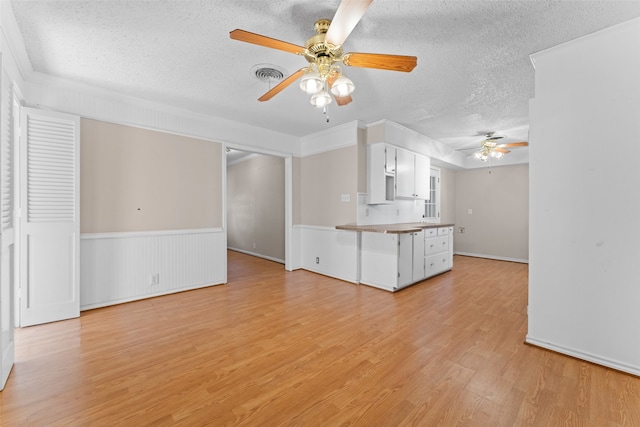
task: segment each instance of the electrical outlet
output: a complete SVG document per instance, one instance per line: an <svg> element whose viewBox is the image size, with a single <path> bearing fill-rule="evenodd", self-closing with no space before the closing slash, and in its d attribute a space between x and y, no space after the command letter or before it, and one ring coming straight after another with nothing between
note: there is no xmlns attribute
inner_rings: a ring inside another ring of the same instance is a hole
<svg viewBox="0 0 640 427"><path fill-rule="evenodd" d="M158 285L159 283L159 273L155 273L150 275L150 284L153 285Z"/></svg>
<svg viewBox="0 0 640 427"><path fill-rule="evenodd" d="M465 228L463 227L459 227L458 230L459 233L465 233Z"/></svg>
<svg viewBox="0 0 640 427"><path fill-rule="evenodd" d="M319 257L316 257L316 264L319 264Z"/></svg>
<svg viewBox="0 0 640 427"><path fill-rule="evenodd" d="M468 215L472 215L473 211L472 209L468 209Z"/></svg>

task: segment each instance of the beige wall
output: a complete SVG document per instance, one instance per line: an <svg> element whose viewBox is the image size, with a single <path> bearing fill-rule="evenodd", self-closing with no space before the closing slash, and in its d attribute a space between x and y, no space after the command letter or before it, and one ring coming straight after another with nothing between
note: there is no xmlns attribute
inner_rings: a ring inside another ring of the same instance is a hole
<svg viewBox="0 0 640 427"><path fill-rule="evenodd" d="M440 193L440 203L441 223L445 224L446 223L451 224L456 222L456 200L455 196L456 192L456 172L450 169L440 168L440 176L441 180Z"/></svg>
<svg viewBox="0 0 640 427"><path fill-rule="evenodd" d="M360 193L367 193L367 129L358 129L358 176L357 191Z"/></svg>
<svg viewBox="0 0 640 427"><path fill-rule="evenodd" d="M358 166L359 150L357 145L338 149L309 156L300 159L300 192L301 208L300 223L306 225L327 226L332 227L339 224L356 223L357 211ZM341 194L349 194L350 202L341 202Z"/></svg>
<svg viewBox="0 0 640 427"><path fill-rule="evenodd" d="M256 155L247 160L227 166L227 242L228 247L258 254L271 258L284 261L285 257L285 163L283 158L263 155Z"/></svg>
<svg viewBox="0 0 640 427"><path fill-rule="evenodd" d="M123 232L212 228L222 227L222 146L218 143L126 126L86 119L81 120L81 233Z"/></svg>
<svg viewBox="0 0 640 427"><path fill-rule="evenodd" d="M455 251L459 252L520 260L528 260L528 165L515 165L459 171L456 172L455 181L456 213ZM458 233L460 227L466 228L464 233ZM468 209L472 209L472 214L468 214Z"/></svg>
<svg viewBox="0 0 640 427"><path fill-rule="evenodd" d="M298 157L292 157L292 222L294 225L298 225L302 224L302 197L301 192L302 188L301 177L301 167L302 159Z"/></svg>

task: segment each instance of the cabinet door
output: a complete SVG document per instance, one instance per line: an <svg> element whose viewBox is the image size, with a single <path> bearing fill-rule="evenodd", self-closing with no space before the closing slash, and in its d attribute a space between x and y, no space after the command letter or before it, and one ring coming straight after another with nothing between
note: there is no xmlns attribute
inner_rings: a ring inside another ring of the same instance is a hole
<svg viewBox="0 0 640 427"><path fill-rule="evenodd" d="M396 148L391 146L386 145L385 148L385 172L388 174L395 174L396 168Z"/></svg>
<svg viewBox="0 0 640 427"><path fill-rule="evenodd" d="M414 154L408 151L400 149L396 149L396 195L399 197L410 198L414 198L414 186L415 182L414 167Z"/></svg>
<svg viewBox="0 0 640 427"><path fill-rule="evenodd" d="M398 276L397 285L400 287L407 285L413 282L413 234L398 234L399 240L398 263Z"/></svg>
<svg viewBox="0 0 640 427"><path fill-rule="evenodd" d="M430 198L430 157L417 154L415 156L415 167L414 174L415 180L414 193L416 198L427 200Z"/></svg>
<svg viewBox="0 0 640 427"><path fill-rule="evenodd" d="M394 175L386 173L387 151L387 146L384 144L375 144L367 146L367 191L368 195L367 204L381 204L393 202L394 196ZM390 148L394 153L394 168L395 166L395 149Z"/></svg>
<svg viewBox="0 0 640 427"><path fill-rule="evenodd" d="M424 230L419 232L413 233L413 281L416 282L425 279L425 239Z"/></svg>
<svg viewBox="0 0 640 427"><path fill-rule="evenodd" d="M454 229L453 227L449 227L449 235L448 233L449 239L448 245L449 249L448 256L449 256L448 261L448 268L451 269L453 268L453 256L454 250L453 251L454 246L453 244L454 236Z"/></svg>

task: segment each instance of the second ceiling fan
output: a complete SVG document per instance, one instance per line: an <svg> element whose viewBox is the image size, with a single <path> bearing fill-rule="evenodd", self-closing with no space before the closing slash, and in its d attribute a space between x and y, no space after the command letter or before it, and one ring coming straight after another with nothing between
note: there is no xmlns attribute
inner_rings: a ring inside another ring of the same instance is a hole
<svg viewBox="0 0 640 427"><path fill-rule="evenodd" d="M473 154L473 158L484 162L491 158L499 159L510 152L507 148L521 147L528 146L528 142L524 141L499 144L497 141L505 137L501 135L497 135L493 132L490 132L485 135L485 139L481 143L480 149Z"/></svg>
<svg viewBox="0 0 640 427"><path fill-rule="evenodd" d="M339 106L346 105L352 101L351 94L355 87L352 81L342 73L339 63L349 66L395 71L410 72L417 64L417 57L411 56L352 52L343 54L342 45L369 7L373 0L342 0L332 20L320 19L315 23L316 34L310 38L301 46L242 30L236 29L230 32L231 39L247 42L304 56L310 64L293 73L258 99L260 101L267 101L300 78L300 88L311 96L311 104L323 108L331 102L330 91Z"/></svg>

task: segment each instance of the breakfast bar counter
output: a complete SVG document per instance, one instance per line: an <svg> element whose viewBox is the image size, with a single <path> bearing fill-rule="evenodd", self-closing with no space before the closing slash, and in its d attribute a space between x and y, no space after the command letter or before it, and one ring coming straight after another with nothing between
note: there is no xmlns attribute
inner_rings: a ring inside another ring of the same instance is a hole
<svg viewBox="0 0 640 427"><path fill-rule="evenodd" d="M358 232L359 268L359 283L394 292L408 286L422 281L428 278L451 270L453 266L453 240L454 224L416 223L361 225L338 225L336 229Z"/></svg>
<svg viewBox="0 0 640 427"><path fill-rule="evenodd" d="M365 232L372 232L394 234L398 234L419 232L425 229L428 229L444 227L451 227L455 224L444 224L424 223L419 222L415 223L382 224L370 225L337 225L335 229Z"/></svg>

